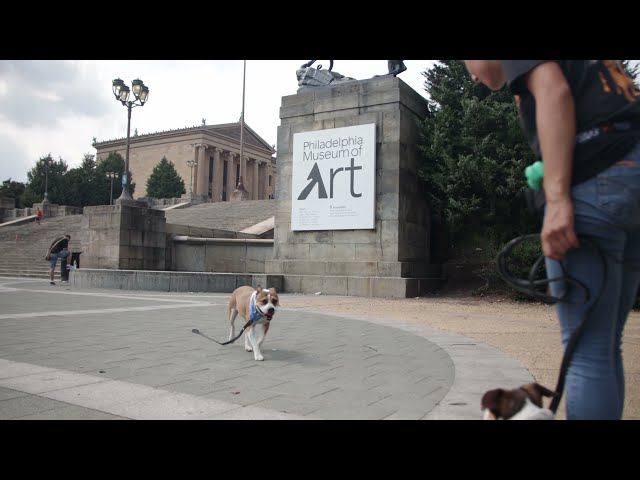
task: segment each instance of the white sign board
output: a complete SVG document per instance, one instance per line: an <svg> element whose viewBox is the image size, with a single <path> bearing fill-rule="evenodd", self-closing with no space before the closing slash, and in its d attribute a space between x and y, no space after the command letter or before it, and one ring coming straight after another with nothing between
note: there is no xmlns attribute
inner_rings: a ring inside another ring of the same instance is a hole
<svg viewBox="0 0 640 480"><path fill-rule="evenodd" d="M293 231L318 230L375 229L375 205L376 155L375 123L363 125L300 133L294 134L293 145L291 227Z"/></svg>

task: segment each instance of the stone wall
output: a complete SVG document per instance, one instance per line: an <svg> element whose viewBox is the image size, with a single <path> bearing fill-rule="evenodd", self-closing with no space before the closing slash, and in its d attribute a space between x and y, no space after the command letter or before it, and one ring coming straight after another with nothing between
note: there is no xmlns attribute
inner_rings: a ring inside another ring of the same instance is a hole
<svg viewBox="0 0 640 480"><path fill-rule="evenodd" d="M81 228L81 243L83 254L82 261L85 268L99 268L133 270L165 270L166 222L163 210L159 210L123 205L85 207Z"/></svg>

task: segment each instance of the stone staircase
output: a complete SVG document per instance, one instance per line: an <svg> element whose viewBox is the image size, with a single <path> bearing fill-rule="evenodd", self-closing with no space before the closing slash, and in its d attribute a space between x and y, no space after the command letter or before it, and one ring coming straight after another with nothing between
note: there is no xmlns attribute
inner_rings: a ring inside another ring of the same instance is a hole
<svg viewBox="0 0 640 480"><path fill-rule="evenodd" d="M165 210L165 216L167 223L234 231L241 231L275 216L277 203L273 200L253 200L237 202L221 202L202 204L180 209Z"/></svg>
<svg viewBox="0 0 640 480"><path fill-rule="evenodd" d="M39 226L34 222L21 225L0 227L0 255L3 260L0 264L0 277L11 277L48 278L49 264L44 258L51 243L55 238L67 234L71 235L70 248L72 252L80 251L80 235L82 215L71 215L44 219ZM60 281L60 261L58 261L55 276L56 281Z"/></svg>

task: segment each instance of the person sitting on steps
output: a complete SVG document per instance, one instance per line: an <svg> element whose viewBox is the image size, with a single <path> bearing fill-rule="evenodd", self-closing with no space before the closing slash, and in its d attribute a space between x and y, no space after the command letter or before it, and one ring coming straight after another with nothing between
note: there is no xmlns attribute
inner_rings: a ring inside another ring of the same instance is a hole
<svg viewBox="0 0 640 480"><path fill-rule="evenodd" d="M55 285L54 278L55 269L56 267L58 258L62 259L66 259L67 264L71 263L72 255L69 248L70 235L67 234L62 237L56 238L52 243L48 250L47 259L50 260L50 268L49 273L51 285Z"/></svg>

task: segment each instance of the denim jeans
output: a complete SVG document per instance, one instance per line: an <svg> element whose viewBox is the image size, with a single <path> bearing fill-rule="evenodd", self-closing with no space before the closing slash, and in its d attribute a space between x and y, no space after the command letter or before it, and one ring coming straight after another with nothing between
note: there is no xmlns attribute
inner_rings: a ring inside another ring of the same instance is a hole
<svg viewBox="0 0 640 480"><path fill-rule="evenodd" d="M624 405L625 385L621 347L623 328L635 301L640 283L640 143L630 154L592 179L575 186L572 190L576 234L587 239L581 242L580 247L569 252L561 262L569 275L584 283L589 288L590 300L584 304L556 303L556 310L561 326L562 342L565 349L571 335L586 315L584 331L574 351L567 374L565 386L567 419L621 419ZM585 294L570 282L555 281L550 284L552 294L558 298L567 290L568 298L578 302ZM547 278L563 276L559 262L546 258ZM604 254L605 261L588 240L597 244Z"/></svg>

